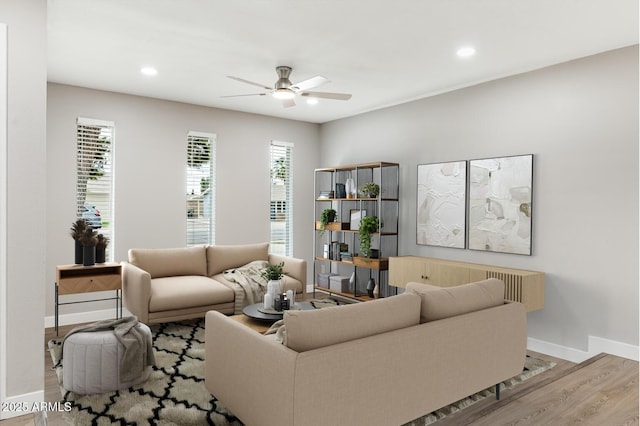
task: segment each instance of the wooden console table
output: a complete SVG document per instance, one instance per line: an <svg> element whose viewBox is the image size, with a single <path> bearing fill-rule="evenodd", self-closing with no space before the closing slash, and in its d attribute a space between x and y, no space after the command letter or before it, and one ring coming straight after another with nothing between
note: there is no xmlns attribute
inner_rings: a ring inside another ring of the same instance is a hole
<svg viewBox="0 0 640 426"><path fill-rule="evenodd" d="M116 300L116 318L122 317L122 297L121 293L122 285L122 276L121 265L117 263L105 263L91 266L75 265L57 265L56 270L55 297L55 327L56 335L58 335L59 319L59 306L64 305L109 300ZM59 296L72 294L96 292L103 291L116 291L115 297L60 303Z"/></svg>
<svg viewBox="0 0 640 426"><path fill-rule="evenodd" d="M389 284L404 288L408 282L415 282L443 287L455 286L491 278L501 279L505 284L505 299L523 303L528 311L538 310L544 308L544 292L545 274L541 272L500 267L472 263L462 262L415 256L389 257Z"/></svg>

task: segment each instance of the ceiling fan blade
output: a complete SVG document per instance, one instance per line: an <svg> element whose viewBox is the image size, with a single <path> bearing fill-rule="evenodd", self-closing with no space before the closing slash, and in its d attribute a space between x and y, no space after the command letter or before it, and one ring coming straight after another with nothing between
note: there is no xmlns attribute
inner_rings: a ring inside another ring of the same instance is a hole
<svg viewBox="0 0 640 426"><path fill-rule="evenodd" d="M269 90L273 90L273 88L260 83L253 82L248 80L233 76L227 76L228 78L241 82L259 87Z"/></svg>
<svg viewBox="0 0 640 426"><path fill-rule="evenodd" d="M317 92L304 92L298 94L301 96L312 97L317 98L337 100L343 100L345 101L351 99L352 95L351 94L339 93Z"/></svg>
<svg viewBox="0 0 640 426"><path fill-rule="evenodd" d="M257 93L253 94L245 94L233 95L229 95L221 96L221 98L228 98L237 97L256 96L263 96L268 95L265 93Z"/></svg>
<svg viewBox="0 0 640 426"><path fill-rule="evenodd" d="M282 102L283 107L285 108L294 107L296 104L294 100L295 99L283 99Z"/></svg>
<svg viewBox="0 0 640 426"><path fill-rule="evenodd" d="M321 85L329 82L329 80L322 76L316 76L311 78L297 83L292 85L291 89L298 91L304 91Z"/></svg>

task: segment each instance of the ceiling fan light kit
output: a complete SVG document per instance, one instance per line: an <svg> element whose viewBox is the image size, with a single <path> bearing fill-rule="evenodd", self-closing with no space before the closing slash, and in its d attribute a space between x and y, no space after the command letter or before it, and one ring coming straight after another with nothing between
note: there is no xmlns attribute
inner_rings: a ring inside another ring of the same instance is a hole
<svg viewBox="0 0 640 426"><path fill-rule="evenodd" d="M295 98L296 94L292 90L284 88L280 88L282 89L275 89L272 94L273 97L277 99L291 99Z"/></svg>
<svg viewBox="0 0 640 426"><path fill-rule="evenodd" d="M298 95L303 97L328 99L337 100L349 100L352 95L343 93L313 92L308 92L307 90L329 82L328 79L322 76L317 76L292 84L289 78L293 69L288 66L279 66L275 68L278 78L273 87L251 81L239 77L231 76L227 77L237 81L259 87L268 90L273 97L282 101L283 107L288 108L296 105L294 99ZM269 93L257 93L255 94L250 94L223 96L224 97L261 96L267 95Z"/></svg>

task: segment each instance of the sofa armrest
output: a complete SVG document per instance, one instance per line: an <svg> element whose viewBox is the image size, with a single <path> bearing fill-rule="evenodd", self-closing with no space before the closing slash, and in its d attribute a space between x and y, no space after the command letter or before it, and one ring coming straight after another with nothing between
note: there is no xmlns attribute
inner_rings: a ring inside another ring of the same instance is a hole
<svg viewBox="0 0 640 426"><path fill-rule="evenodd" d="M305 293L306 289L307 273L307 264L306 260L290 257L272 254L269 254L269 262L273 264L277 264L284 261L284 271L286 275L296 279L302 283L302 293Z"/></svg>
<svg viewBox="0 0 640 426"><path fill-rule="evenodd" d="M293 425L294 387L295 364L298 354L285 346L276 342L272 336L265 336L217 311L210 311L206 313L205 328L205 387L245 424L258 424L262 426Z"/></svg>
<svg viewBox="0 0 640 426"><path fill-rule="evenodd" d="M148 313L151 290L151 277L149 273L138 267L128 262L121 262L122 268L122 293L124 306L143 323L148 323L149 317Z"/></svg>

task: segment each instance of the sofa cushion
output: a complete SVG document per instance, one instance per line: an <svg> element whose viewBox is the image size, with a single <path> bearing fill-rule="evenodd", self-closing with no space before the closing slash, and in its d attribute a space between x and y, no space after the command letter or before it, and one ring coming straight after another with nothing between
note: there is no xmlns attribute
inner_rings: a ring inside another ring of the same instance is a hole
<svg viewBox="0 0 640 426"><path fill-rule="evenodd" d="M404 294L368 302L304 311L286 311L284 315L284 325L286 329L285 345L298 352L306 351L387 332L419 324L420 316L420 297L414 294Z"/></svg>
<svg viewBox="0 0 640 426"><path fill-rule="evenodd" d="M151 295L149 305L149 312L157 312L226 303L233 302L235 297L234 291L223 284L209 278L201 276L186 275L178 277L167 277L154 279L151 288Z"/></svg>
<svg viewBox="0 0 640 426"><path fill-rule="evenodd" d="M206 256L206 249L203 245L202 247L175 248L159 249L130 249L128 252L129 262L148 272L152 278L166 277L186 275L195 275L206 276L207 269Z"/></svg>
<svg viewBox="0 0 640 426"><path fill-rule="evenodd" d="M268 253L269 243L260 243L258 244L236 245L222 245L208 246L206 250L207 270L207 275L211 277L228 269L236 268L247 264L256 260L268 261Z"/></svg>
<svg viewBox="0 0 640 426"><path fill-rule="evenodd" d="M421 316L420 320L422 323L432 321L476 311L504 304L504 282L494 278L452 287L439 287L417 283L407 283L406 292L417 294L421 297Z"/></svg>

